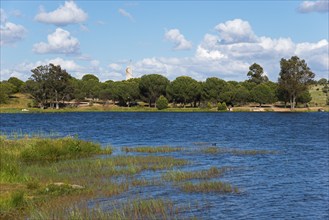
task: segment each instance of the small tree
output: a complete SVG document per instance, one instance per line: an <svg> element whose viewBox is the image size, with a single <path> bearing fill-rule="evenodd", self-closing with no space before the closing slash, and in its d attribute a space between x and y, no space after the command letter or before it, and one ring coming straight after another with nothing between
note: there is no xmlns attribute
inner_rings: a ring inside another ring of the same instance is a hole
<svg viewBox="0 0 329 220"><path fill-rule="evenodd" d="M168 108L168 102L167 98L162 95L157 99L156 104L157 109L161 110L164 109Z"/></svg>
<svg viewBox="0 0 329 220"><path fill-rule="evenodd" d="M227 111L227 106L225 102L221 103L219 102L217 106L217 110L220 111Z"/></svg>
<svg viewBox="0 0 329 220"><path fill-rule="evenodd" d="M168 108L168 102L167 98L162 95L157 99L156 104L156 106L158 110L162 110Z"/></svg>

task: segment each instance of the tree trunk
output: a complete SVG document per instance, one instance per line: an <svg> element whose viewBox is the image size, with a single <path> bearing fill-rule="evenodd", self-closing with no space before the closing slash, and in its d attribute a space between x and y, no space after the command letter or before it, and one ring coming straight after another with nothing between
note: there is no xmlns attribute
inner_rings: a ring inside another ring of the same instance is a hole
<svg viewBox="0 0 329 220"><path fill-rule="evenodd" d="M55 90L56 106L56 109L59 109L58 94L56 90Z"/></svg>

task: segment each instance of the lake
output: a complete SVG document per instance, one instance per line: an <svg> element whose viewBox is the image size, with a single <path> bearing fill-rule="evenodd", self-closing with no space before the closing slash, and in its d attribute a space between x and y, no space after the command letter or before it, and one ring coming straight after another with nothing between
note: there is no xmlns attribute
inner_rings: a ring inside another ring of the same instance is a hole
<svg viewBox="0 0 329 220"><path fill-rule="evenodd" d="M186 216L194 216L206 219L266 219L270 218L289 219L329 219L329 113L130 113L100 112L93 113L0 114L1 133L8 134L16 133L21 134L52 134L56 136L76 135L81 139L99 142L104 146L109 145L113 146L116 154L121 154L121 146L180 146L188 148L196 148L201 145L221 147L236 149L269 150L278 152L274 154L257 155L197 154L175 152L169 153L170 156L187 159L192 163L185 169L201 170L214 166L218 167L229 166L235 168L219 179L230 183L240 189L243 193L237 195L231 194L201 193L185 193L168 186L149 186L142 192L135 188L113 199L121 199L132 194L139 193L144 197L159 198L168 198L176 204L185 204L190 203L192 208ZM100 198L90 202L90 206L97 202L105 210L111 198ZM146 171L145 176L154 174Z"/></svg>

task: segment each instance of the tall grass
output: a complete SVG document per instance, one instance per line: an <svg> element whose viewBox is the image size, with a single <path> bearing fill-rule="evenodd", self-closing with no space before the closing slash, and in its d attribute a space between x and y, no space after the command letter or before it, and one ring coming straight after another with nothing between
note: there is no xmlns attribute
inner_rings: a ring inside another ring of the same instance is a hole
<svg viewBox="0 0 329 220"><path fill-rule="evenodd" d="M184 149L180 147L158 146L158 147L145 146L141 146L143 147L124 147L121 149L127 153L130 152L151 153L165 153L181 151Z"/></svg>
<svg viewBox="0 0 329 220"><path fill-rule="evenodd" d="M189 182L185 183L181 186L181 189L186 192L209 193L209 192L228 193L239 193L239 189L236 187L228 183L218 181L216 182L209 182L205 181L207 182L193 183Z"/></svg>
<svg viewBox="0 0 329 220"><path fill-rule="evenodd" d="M184 171L169 171L163 175L162 176L163 179L169 181L182 181L192 179L207 179L217 177L221 175L230 169L228 167L224 167L219 169L215 167L211 167L211 168L207 170L195 171L190 172Z"/></svg>

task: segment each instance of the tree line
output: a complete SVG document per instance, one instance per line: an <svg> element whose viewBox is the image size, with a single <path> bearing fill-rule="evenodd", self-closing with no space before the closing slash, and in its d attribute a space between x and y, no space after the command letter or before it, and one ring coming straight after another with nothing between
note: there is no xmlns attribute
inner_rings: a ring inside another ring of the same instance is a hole
<svg viewBox="0 0 329 220"><path fill-rule="evenodd" d="M200 82L188 76L180 76L172 81L168 80L165 76L158 74L143 75L143 77L120 81L115 81L109 80L102 83L95 75L89 74L84 75L81 80L73 77L65 70L58 65L51 64L37 67L31 71L32 73L31 77L25 82L15 77L11 77L6 81L2 81L0 85L0 103L7 103L10 95L18 92L29 93L34 101L34 105L43 108L48 107L58 109L63 104L73 100L75 103L87 101L91 104L95 101L99 101L105 104L111 101L117 105L122 106L128 106L136 105L138 101L144 101L151 107L166 108L170 102L174 106L211 107L217 105L219 109L228 106L238 106L253 102L260 105L265 104L270 104L279 101L283 102L285 106L289 105L293 110L297 103L301 103L305 104L311 101L311 96L308 90L308 85L316 83L325 85L324 92L328 93L328 81L325 79L321 79L317 82L313 80L315 75L307 65L305 61L296 56L294 56L289 59L281 59L280 66L281 67L277 83L269 81L262 68L259 64L255 63L250 66L247 75L248 79L242 82L228 81L214 77L207 78L205 81Z"/></svg>

